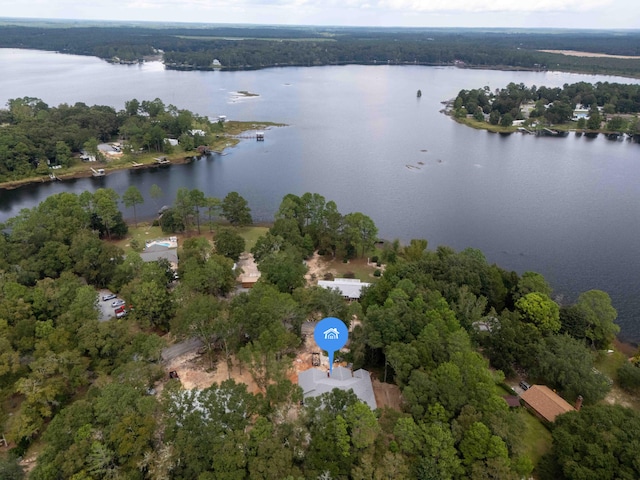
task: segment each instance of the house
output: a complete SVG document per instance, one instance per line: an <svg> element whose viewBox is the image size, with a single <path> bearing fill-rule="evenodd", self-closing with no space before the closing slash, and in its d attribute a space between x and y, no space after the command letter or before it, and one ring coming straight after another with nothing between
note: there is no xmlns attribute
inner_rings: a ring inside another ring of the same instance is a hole
<svg viewBox="0 0 640 480"><path fill-rule="evenodd" d="M339 366L334 368L332 372L318 368L312 368L299 373L298 380L298 385L302 388L304 398L315 397L331 391L335 388L346 391L351 390L361 401L369 406L372 410L377 408L377 405L369 372L361 369L353 371L349 368Z"/></svg>
<svg viewBox="0 0 640 480"><path fill-rule="evenodd" d="M177 139L168 138L164 138L164 143L166 143L173 147L178 146L179 143Z"/></svg>
<svg viewBox="0 0 640 480"><path fill-rule="evenodd" d="M539 418L547 422L552 423L557 416L568 412L577 410L574 407L553 391L549 387L542 385L534 385L522 393L520 397L525 406Z"/></svg>
<svg viewBox="0 0 640 480"><path fill-rule="evenodd" d="M332 281L322 280L318 281L319 286L330 289L337 289L344 298L350 300L356 300L360 298L362 290L362 288L370 286L372 284L362 282L358 279L337 278Z"/></svg>
<svg viewBox="0 0 640 480"><path fill-rule="evenodd" d="M172 236L168 239L160 239L146 242L144 250L140 255L144 262L149 262L156 261L162 258L168 260L173 270L176 271L178 266L177 243L177 237Z"/></svg>

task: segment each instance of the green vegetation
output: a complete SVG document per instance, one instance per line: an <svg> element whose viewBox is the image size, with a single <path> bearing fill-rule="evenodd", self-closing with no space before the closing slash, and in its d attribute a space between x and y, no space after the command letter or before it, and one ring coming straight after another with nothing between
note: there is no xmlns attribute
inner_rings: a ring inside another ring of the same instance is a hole
<svg viewBox="0 0 640 480"><path fill-rule="evenodd" d="M139 101L135 99L125 102L124 110L119 111L107 106L88 106L82 103L51 107L37 98L26 97L9 100L7 109L0 110L0 182L5 187L15 186L24 181L41 181L53 174L60 178L91 174L91 168L109 170L126 168L152 166L160 155L174 162L184 162L207 150L220 151L239 142L237 135L248 130L267 127L275 123L229 122L211 121L186 110L180 110L172 105L165 106L160 99ZM134 207L141 202L135 192L127 192L127 207ZM99 143L111 142L116 148L109 147L110 153L98 149ZM166 139L176 139L178 143L175 147Z"/></svg>
<svg viewBox="0 0 640 480"><path fill-rule="evenodd" d="M556 130L564 132L578 129L582 131L611 133L615 134L626 133L637 141L640 139L640 85L599 82L593 84L582 82L570 85L566 84L561 88L535 87L530 88L522 84L511 83L505 88L491 92L489 88L461 90L451 106L451 113L456 120L474 128L485 129L494 132L510 133L517 130L513 122L517 120L530 131L540 131L545 127L552 127ZM581 108L583 117L576 120L573 115L576 108Z"/></svg>
<svg viewBox="0 0 640 480"><path fill-rule="evenodd" d="M68 23L12 20L0 25L0 47L23 48L58 51L81 55L93 55L113 62L130 63L161 56L167 68L190 70L261 68L276 66L305 66L350 64L443 65L520 70L553 70L639 77L640 65L637 59L627 59L620 56L640 56L640 34L636 31L596 31L564 30L549 32L545 30L397 28L352 27L258 26L197 25L193 27L171 24L88 22ZM542 50L570 50L606 54L610 57L580 57L546 52Z"/></svg>
<svg viewBox="0 0 640 480"><path fill-rule="evenodd" d="M121 199L109 188L79 195L61 192L6 223L0 240L0 430L11 443L11 458L0 460L0 469L10 478L22 478L13 458L40 449L30 478L220 478L359 478L518 479L535 473L539 478L603 478L599 469L606 462L620 478L635 478L640 473L629 448L639 441L638 414L629 408L600 406L610 382L593 367L598 348L607 348L617 330L610 298L602 291L585 292L573 305L558 306L550 297L551 288L541 275L528 271L521 276L488 263L480 250L458 251L442 246L430 251L426 240L415 239L403 247L396 241L379 244L374 220L359 212L341 214L336 204L317 194L285 195L269 229L233 225L251 222L249 203L236 191L226 199L206 198L200 190L180 189L170 207L161 214L160 227L139 226L128 231L119 209L162 197L157 186L147 193L133 192ZM400 387L404 400L402 411L370 409L352 393L338 390L300 405L302 390L290 381L291 362L302 342L303 323L332 315L350 322L356 317L346 361L377 372ZM570 401L582 394L588 414L583 423L561 417L552 435L528 413L508 408L502 397L505 374L524 373L529 381L547 384ZM207 366L239 367L250 375L257 394L231 378L202 390L186 390L164 370L160 355L168 339L199 339ZM376 257L384 271L357 304L346 304L338 292L306 285L304 260L316 251L349 269ZM167 259L144 263L135 247L159 231L180 235L178 280ZM249 247L263 276L250 291L231 295L237 284L234 259ZM100 320L97 289L107 287L125 300L129 313L122 319ZM577 471L571 459L600 448L594 461L586 460ZM612 436L587 433L602 421L612 425ZM571 443L574 453L565 449L571 435L583 439ZM626 385L634 389L632 374ZM152 390L162 384L162 395ZM130 242L125 251L119 241Z"/></svg>

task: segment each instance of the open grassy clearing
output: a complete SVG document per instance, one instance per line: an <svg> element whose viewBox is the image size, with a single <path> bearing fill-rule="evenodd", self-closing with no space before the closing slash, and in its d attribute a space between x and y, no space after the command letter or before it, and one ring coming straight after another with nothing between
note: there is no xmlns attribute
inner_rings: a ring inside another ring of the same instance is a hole
<svg viewBox="0 0 640 480"><path fill-rule="evenodd" d="M245 247L245 251L249 252L255 244L258 238L266 234L270 227L264 226L247 226L245 227L240 227L236 230L239 235L243 237L246 243Z"/></svg>
<svg viewBox="0 0 640 480"><path fill-rule="evenodd" d="M520 417L525 427L522 433L522 442L525 447L525 452L535 466L539 462L540 458L550 450L552 443L552 436L550 431L532 414L524 408L520 408L517 413Z"/></svg>

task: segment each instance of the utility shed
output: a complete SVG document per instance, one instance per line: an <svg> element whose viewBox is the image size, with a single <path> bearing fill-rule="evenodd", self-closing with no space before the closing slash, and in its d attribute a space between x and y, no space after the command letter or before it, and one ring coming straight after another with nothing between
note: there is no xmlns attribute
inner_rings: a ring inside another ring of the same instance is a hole
<svg viewBox="0 0 640 480"><path fill-rule="evenodd" d="M318 281L319 286L330 289L338 289L342 296L350 300L356 300L360 298L362 290L362 288L370 286L372 284L362 282L358 279L337 278L332 281L322 280Z"/></svg>
<svg viewBox="0 0 640 480"><path fill-rule="evenodd" d="M304 398L315 397L331 391L335 388L346 391L351 389L358 398L369 406L372 410L377 408L369 371L361 369L354 371L345 367L339 366L334 368L330 376L328 371L317 368L312 368L299 373L298 378L298 383L303 391Z"/></svg>
<svg viewBox="0 0 640 480"><path fill-rule="evenodd" d="M552 423L557 416L571 411L575 411L574 407L546 386L542 385L534 385L521 394L521 398L527 408L531 410L534 414L543 420Z"/></svg>

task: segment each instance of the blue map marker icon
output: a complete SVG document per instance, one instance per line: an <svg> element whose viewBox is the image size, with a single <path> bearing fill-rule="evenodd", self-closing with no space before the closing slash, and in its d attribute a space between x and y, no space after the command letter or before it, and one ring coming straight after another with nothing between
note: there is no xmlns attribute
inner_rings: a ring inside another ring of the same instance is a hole
<svg viewBox="0 0 640 480"><path fill-rule="evenodd" d="M332 373L332 369L334 358L334 352L340 350L346 343L348 339L348 329L343 321L334 317L326 317L317 324L314 330L314 340L319 347L327 352L329 360L330 373Z"/></svg>

